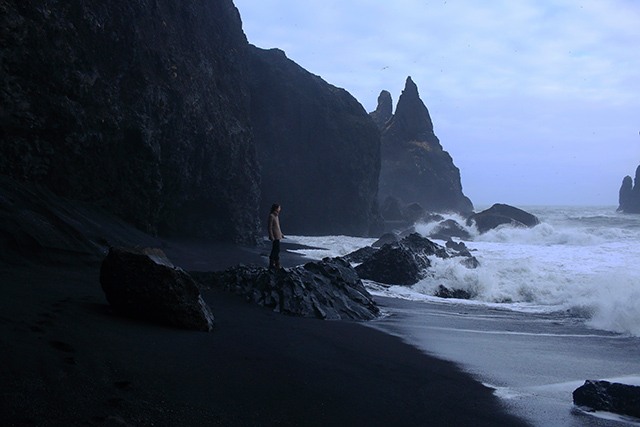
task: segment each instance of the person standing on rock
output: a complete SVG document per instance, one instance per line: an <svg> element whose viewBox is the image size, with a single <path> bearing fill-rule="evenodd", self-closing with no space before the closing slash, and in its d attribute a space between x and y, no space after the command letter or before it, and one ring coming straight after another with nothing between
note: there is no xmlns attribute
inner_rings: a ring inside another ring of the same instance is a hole
<svg viewBox="0 0 640 427"><path fill-rule="evenodd" d="M280 240L284 238L280 228L279 219L279 213L282 207L278 204L272 204L271 211L268 220L268 224L269 240L272 241L272 250L270 256L270 262L269 267L280 269L280 259L279 255L280 251Z"/></svg>

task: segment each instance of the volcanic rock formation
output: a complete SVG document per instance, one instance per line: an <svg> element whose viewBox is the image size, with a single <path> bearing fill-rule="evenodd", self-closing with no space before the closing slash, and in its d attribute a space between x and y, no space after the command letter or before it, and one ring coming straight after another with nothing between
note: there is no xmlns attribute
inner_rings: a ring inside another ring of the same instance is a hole
<svg viewBox="0 0 640 427"><path fill-rule="evenodd" d="M438 139L434 133L433 126L429 113L419 96L417 87L409 76L403 91L398 101L395 114L385 121L388 99L385 94L380 95L378 108L371 114L380 127L382 142L382 161L379 191L381 199L391 196L397 197L407 204L418 203L426 210L432 212L456 212L466 214L473 211L473 204L462 192L459 169L455 166L449 153L444 151Z"/></svg>
<svg viewBox="0 0 640 427"><path fill-rule="evenodd" d="M252 139L249 112L249 94L246 82L246 42L238 12L231 0L142 1L134 0L106 2L23 0L6 0L2 5L0 44L2 50L0 100L0 172L14 178L44 185L56 194L76 200L93 201L145 231L204 236L244 242L255 241L258 234L257 207L259 195L259 169Z"/></svg>
<svg viewBox="0 0 640 427"><path fill-rule="evenodd" d="M619 206L618 210L627 213L640 213L640 166L636 169L635 180L634 182L630 176L626 176L623 180L619 193Z"/></svg>
<svg viewBox="0 0 640 427"><path fill-rule="evenodd" d="M371 226L378 222L377 197L380 162L380 135L376 126L358 101L343 89L337 88L305 70L289 59L278 49L265 50L250 46L250 65L251 115L259 161L262 167L261 210L266 218L270 205L277 202L283 206L281 215L283 232L295 234L341 234L363 236L368 234Z"/></svg>

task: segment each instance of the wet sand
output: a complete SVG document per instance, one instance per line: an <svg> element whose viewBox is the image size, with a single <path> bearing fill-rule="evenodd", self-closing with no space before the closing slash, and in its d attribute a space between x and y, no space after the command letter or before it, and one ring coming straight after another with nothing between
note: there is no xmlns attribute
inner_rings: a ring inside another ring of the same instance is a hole
<svg viewBox="0 0 640 427"><path fill-rule="evenodd" d="M334 322L288 317L245 302L241 297L214 290L203 295L216 316L216 328L210 333L184 331L121 317L110 309L98 282L99 265L87 263L59 265L0 265L0 409L4 425L68 426L73 425L122 426L438 426L517 426L526 424L505 412L493 391L459 369L454 363L428 356L398 338L355 322ZM170 243L163 248L174 262L188 270L222 269L240 262L266 263L267 248L252 249L199 243ZM300 262L298 255L283 253L284 266Z"/></svg>

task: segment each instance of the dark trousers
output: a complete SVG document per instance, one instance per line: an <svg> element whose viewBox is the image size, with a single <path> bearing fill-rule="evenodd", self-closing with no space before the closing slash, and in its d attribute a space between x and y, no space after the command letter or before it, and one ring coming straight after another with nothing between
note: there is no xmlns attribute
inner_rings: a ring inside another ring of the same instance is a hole
<svg viewBox="0 0 640 427"><path fill-rule="evenodd" d="M280 248L280 240L273 240L272 243L272 249L269 258L274 261L278 261L279 260Z"/></svg>

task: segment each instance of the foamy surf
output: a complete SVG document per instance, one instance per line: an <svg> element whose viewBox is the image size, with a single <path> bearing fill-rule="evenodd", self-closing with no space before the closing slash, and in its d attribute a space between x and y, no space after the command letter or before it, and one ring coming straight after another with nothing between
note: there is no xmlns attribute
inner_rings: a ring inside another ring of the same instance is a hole
<svg viewBox="0 0 640 427"><path fill-rule="evenodd" d="M540 218L543 223L531 229L525 229L503 226L482 235L472 226L467 226L462 218L452 215L447 217L463 225L472 237L466 244L481 264L477 269L468 269L454 259L431 258L432 264L423 280L411 287L387 286L370 282L365 283L374 295L421 301L441 300L433 296L440 285L469 292L472 296L472 300L456 301L462 304L483 305L516 311L538 313L566 312L584 320L590 327L640 337L640 234L640 215L617 214L614 207L540 207L526 209ZM343 236L322 236L318 237L294 236L293 240L305 245L320 248L295 251L313 259L345 255L361 247L372 244L375 240ZM427 236L436 227L437 223L415 225L417 233Z"/></svg>

